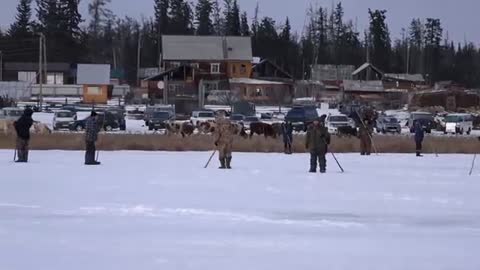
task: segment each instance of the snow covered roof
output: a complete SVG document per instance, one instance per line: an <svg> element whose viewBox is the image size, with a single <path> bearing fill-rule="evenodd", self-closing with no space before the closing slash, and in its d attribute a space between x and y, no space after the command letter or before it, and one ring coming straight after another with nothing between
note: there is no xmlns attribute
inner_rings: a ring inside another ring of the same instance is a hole
<svg viewBox="0 0 480 270"><path fill-rule="evenodd" d="M361 66L352 73L352 76L356 76L357 75L368 68L372 68L375 72L379 74L383 74L383 72L379 69L370 63L367 62Z"/></svg>
<svg viewBox="0 0 480 270"><path fill-rule="evenodd" d="M228 80L231 83L241 84L258 85L282 85L286 84L282 82L270 81L262 80L246 78L233 78Z"/></svg>
<svg viewBox="0 0 480 270"><path fill-rule="evenodd" d="M164 60L179 61L187 61L191 60L204 61L219 61L232 60L253 61L251 39L250 37L218 36L176 36L164 35L162 38L163 58Z"/></svg>
<svg viewBox="0 0 480 270"><path fill-rule="evenodd" d="M385 92L382 81L364 81L348 80L344 80L343 83L343 87L345 91L356 92Z"/></svg>
<svg viewBox="0 0 480 270"><path fill-rule="evenodd" d="M420 82L425 82L425 79L424 79L422 74L399 74L391 73L388 73L384 74L384 76L385 78L403 81Z"/></svg>

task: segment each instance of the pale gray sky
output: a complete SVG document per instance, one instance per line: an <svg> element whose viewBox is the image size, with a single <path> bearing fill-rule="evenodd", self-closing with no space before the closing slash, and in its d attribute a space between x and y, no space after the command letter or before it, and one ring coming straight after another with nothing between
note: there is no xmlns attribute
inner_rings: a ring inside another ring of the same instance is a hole
<svg viewBox="0 0 480 270"><path fill-rule="evenodd" d="M401 29L407 27L412 18L423 18L432 17L441 19L445 32L449 34L450 39L463 42L465 38L480 45L480 31L477 25L480 1L475 0L372 0L343 0L346 18L357 19L359 29L363 30L368 25L368 8L377 9L388 9L387 19L393 37L400 37ZM310 4L331 7L333 0L321 0L317 1L307 0L238 0L242 9L247 11L252 18L255 4L259 1L261 16L271 16L279 22L283 22L286 16L290 17L293 27L296 31L301 32L305 19L305 12ZM153 0L112 0L111 8L117 15L122 16L128 15L134 17L149 16L153 15ZM1 0L0 19L0 24L4 30L14 19L18 0ZM86 7L91 0L81 0L81 11L85 18L88 16Z"/></svg>

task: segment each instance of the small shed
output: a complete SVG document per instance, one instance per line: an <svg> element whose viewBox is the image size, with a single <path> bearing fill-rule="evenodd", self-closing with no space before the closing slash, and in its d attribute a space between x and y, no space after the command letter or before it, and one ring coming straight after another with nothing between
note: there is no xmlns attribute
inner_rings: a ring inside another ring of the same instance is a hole
<svg viewBox="0 0 480 270"><path fill-rule="evenodd" d="M92 64L78 64L77 69L77 83L83 86L83 102L91 104L106 104L112 95L112 87L110 87L110 65Z"/></svg>

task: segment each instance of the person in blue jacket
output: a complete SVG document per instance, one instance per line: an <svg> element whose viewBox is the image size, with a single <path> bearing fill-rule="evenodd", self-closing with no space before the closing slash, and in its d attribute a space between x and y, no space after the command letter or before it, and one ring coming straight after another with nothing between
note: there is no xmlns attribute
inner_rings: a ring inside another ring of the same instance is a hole
<svg viewBox="0 0 480 270"><path fill-rule="evenodd" d="M422 145L424 138L424 130L420 122L418 121L416 121L414 125L415 138L416 148L416 156L418 157L422 157L422 153L421 155L422 149Z"/></svg>

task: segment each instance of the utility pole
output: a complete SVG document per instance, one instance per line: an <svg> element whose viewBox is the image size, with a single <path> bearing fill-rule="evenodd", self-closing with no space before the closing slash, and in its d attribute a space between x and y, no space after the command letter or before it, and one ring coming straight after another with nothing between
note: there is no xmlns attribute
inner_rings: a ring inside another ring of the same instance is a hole
<svg viewBox="0 0 480 270"><path fill-rule="evenodd" d="M43 55L44 57L43 50L43 35L44 34L40 33L39 42L39 70L38 74L39 80L39 106L40 110L42 110L43 96Z"/></svg>
<svg viewBox="0 0 480 270"><path fill-rule="evenodd" d="M139 32L138 36L137 49L137 86L139 87L141 86L140 82L140 78L141 56L141 48L142 44L141 43L142 35L140 31Z"/></svg>
<svg viewBox="0 0 480 270"><path fill-rule="evenodd" d="M3 81L3 54L1 50L0 51L0 81Z"/></svg>

